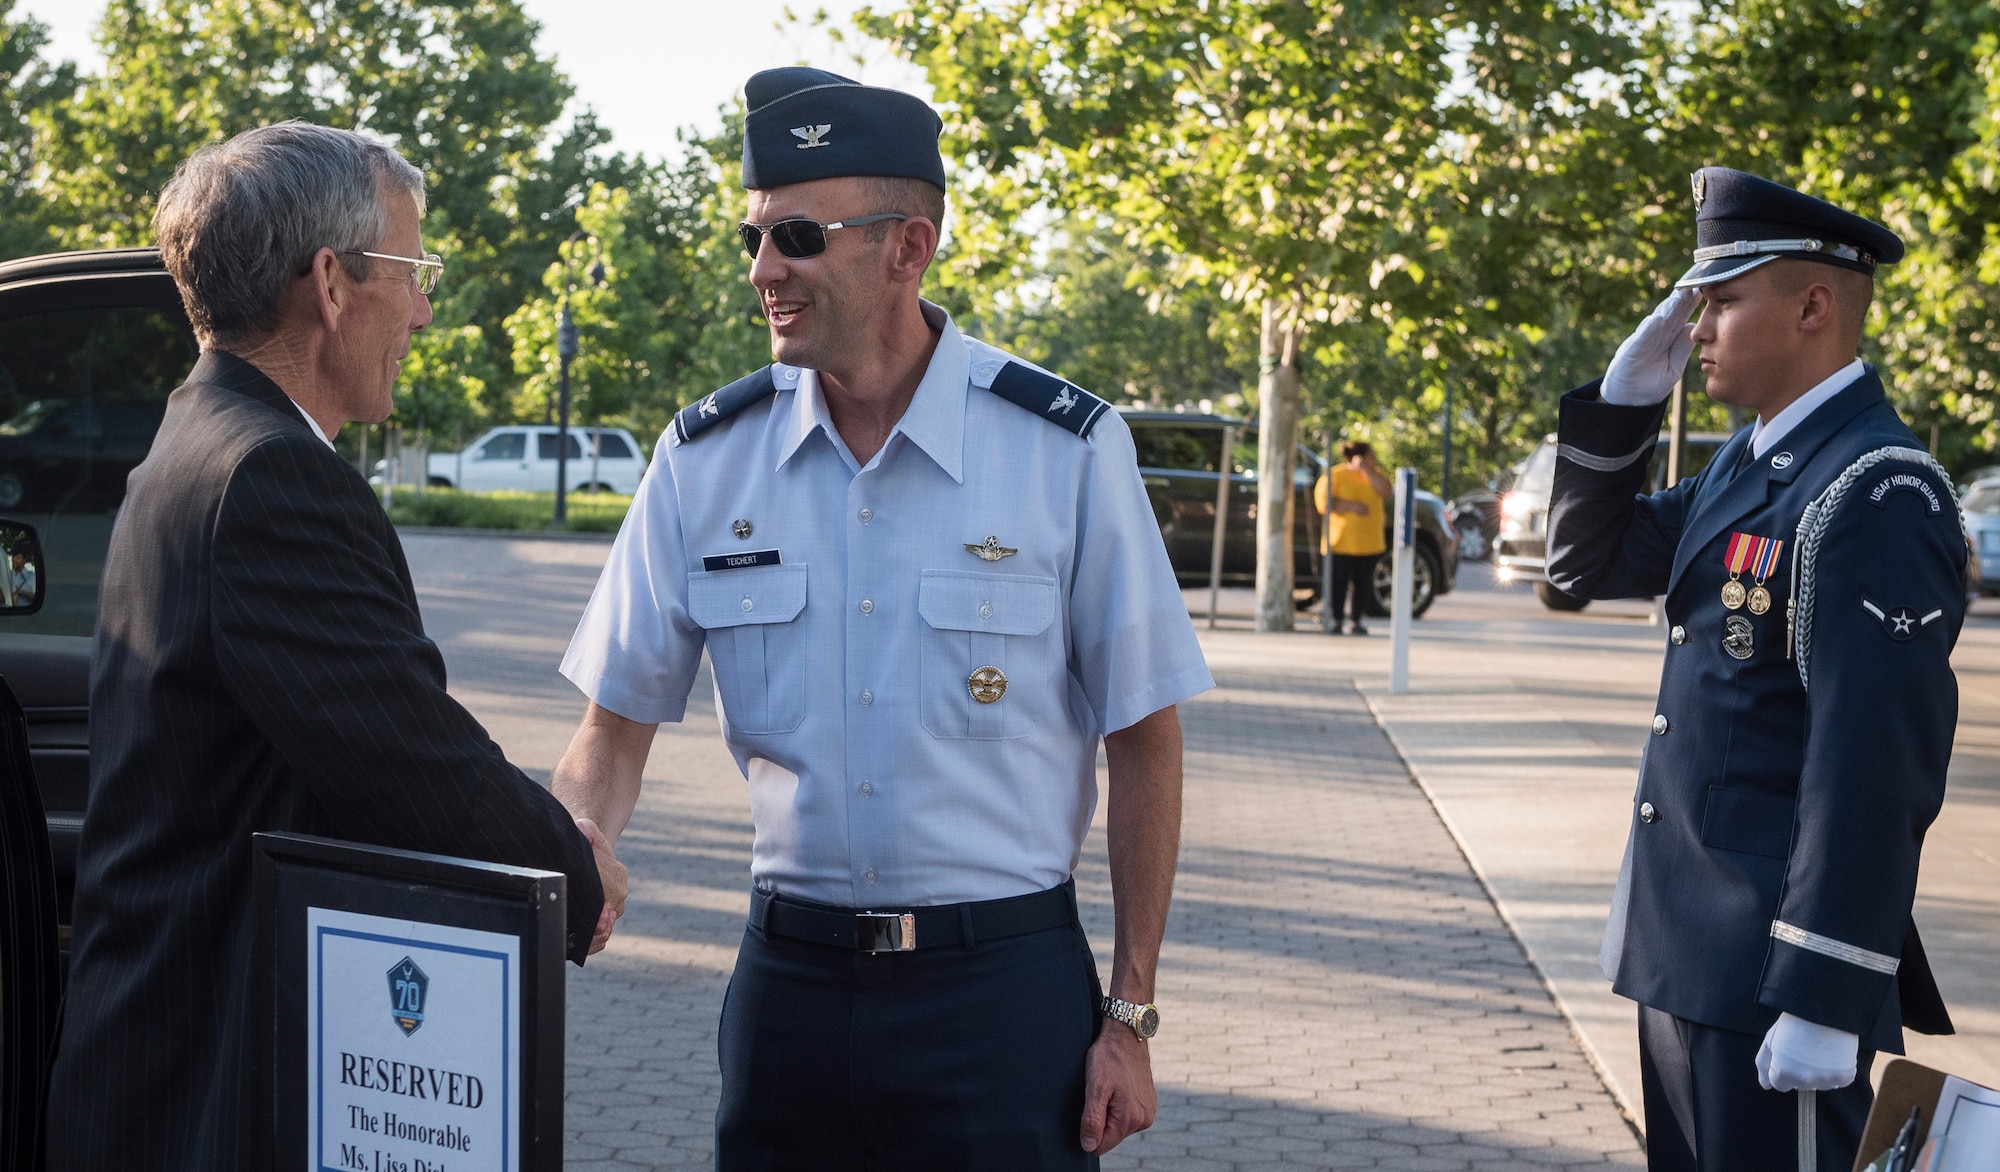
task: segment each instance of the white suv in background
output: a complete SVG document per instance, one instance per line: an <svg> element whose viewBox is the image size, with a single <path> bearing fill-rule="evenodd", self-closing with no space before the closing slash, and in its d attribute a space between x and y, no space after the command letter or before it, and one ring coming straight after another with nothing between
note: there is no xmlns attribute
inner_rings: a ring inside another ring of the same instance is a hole
<svg viewBox="0 0 2000 1172"><path fill-rule="evenodd" d="M435 453L429 456L427 472L430 486L476 491L509 490L554 492L560 431L554 426L505 426L492 429L459 453ZM646 466L637 441L629 431L621 428L574 427L569 431L567 481L571 491L600 490L630 495L636 492Z"/></svg>

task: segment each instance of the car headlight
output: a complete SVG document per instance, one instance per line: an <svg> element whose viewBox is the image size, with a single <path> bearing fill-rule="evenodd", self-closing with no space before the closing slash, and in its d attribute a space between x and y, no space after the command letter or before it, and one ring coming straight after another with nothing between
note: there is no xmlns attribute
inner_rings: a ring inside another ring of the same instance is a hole
<svg viewBox="0 0 2000 1172"><path fill-rule="evenodd" d="M1501 504L1501 526L1504 531L1519 532L1527 530L1537 502L1533 499L1518 493L1510 493L1503 497Z"/></svg>

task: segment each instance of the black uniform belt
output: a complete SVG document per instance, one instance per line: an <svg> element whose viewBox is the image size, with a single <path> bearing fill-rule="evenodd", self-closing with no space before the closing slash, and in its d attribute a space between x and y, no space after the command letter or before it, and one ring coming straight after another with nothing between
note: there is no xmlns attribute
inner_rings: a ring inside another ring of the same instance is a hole
<svg viewBox="0 0 2000 1172"><path fill-rule="evenodd" d="M948 905L886 910L840 908L753 889L750 916L751 925L772 936L864 953L901 952L948 946L975 947L979 941L1004 939L1052 929L1077 922L1073 879L1055 888L1016 897Z"/></svg>

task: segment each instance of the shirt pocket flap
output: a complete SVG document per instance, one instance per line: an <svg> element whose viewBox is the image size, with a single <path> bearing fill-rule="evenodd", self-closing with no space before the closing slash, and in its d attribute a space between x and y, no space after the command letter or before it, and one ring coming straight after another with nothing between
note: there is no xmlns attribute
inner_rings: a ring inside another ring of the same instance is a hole
<svg viewBox="0 0 2000 1172"><path fill-rule="evenodd" d="M1702 843L1709 847L1777 859L1787 859L1790 853L1796 810L1795 800L1787 795L1745 788L1709 786L1701 836Z"/></svg>
<svg viewBox="0 0 2000 1172"><path fill-rule="evenodd" d="M983 574L963 571L925 570L921 576L919 614L933 629L973 631L1004 635L1038 635L1047 628L1055 616L1059 584L1054 579L1036 576Z"/></svg>
<svg viewBox="0 0 2000 1172"><path fill-rule="evenodd" d="M695 624L710 630L746 625L788 622L796 618L805 605L807 594L806 566L800 565L776 565L733 570L701 572L689 575L688 610Z"/></svg>

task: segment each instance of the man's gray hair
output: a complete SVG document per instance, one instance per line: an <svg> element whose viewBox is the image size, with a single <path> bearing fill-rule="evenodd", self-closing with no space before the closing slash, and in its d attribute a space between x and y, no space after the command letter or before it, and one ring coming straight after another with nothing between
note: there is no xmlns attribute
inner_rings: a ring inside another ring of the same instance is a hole
<svg viewBox="0 0 2000 1172"><path fill-rule="evenodd" d="M294 121L253 129L195 151L178 169L161 194L152 222L165 265L175 280L196 333L204 348L257 342L276 326L287 287L306 272L311 257L321 248L335 249L350 277L365 279L372 261L340 250L376 250L390 227L382 193L401 190L413 197L420 217L425 205L423 174L387 145L357 133Z"/></svg>

